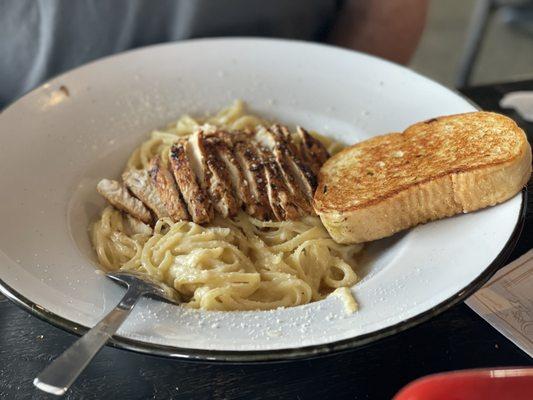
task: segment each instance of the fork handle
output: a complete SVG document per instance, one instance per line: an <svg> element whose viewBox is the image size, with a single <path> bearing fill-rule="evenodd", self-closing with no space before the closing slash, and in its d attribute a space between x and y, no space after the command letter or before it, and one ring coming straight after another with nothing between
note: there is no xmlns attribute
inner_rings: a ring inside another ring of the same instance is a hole
<svg viewBox="0 0 533 400"><path fill-rule="evenodd" d="M118 305L91 329L42 371L33 381L34 385L41 390L56 395L63 395L68 389L92 359L113 335L128 316L138 300L143 293L136 287L130 286Z"/></svg>

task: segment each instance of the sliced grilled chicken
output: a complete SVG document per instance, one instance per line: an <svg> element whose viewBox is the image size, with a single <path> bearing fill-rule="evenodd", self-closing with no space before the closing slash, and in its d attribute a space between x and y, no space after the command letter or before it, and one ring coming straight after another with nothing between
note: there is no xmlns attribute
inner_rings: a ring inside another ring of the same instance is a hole
<svg viewBox="0 0 533 400"><path fill-rule="evenodd" d="M122 178L124 183L129 190L150 209L152 210L158 219L170 216L154 185L152 183L148 171L144 170L131 169L123 173Z"/></svg>
<svg viewBox="0 0 533 400"><path fill-rule="evenodd" d="M149 224L152 218L150 212L140 200L132 196L124 186L115 180L103 179L97 184L97 191L112 205L116 208L125 212L136 218L144 223Z"/></svg>
<svg viewBox="0 0 533 400"><path fill-rule="evenodd" d="M200 132L193 140L197 140L197 146L202 156L202 160L205 164L206 169L205 174L205 180L206 188L214 207L224 218L236 215L239 209L239 204L235 197L229 172L224 162L219 157L217 151L216 146L210 141Z"/></svg>
<svg viewBox="0 0 533 400"><path fill-rule="evenodd" d="M284 125L274 125L268 129L261 129L256 132L249 131L229 132L202 127L190 137L181 139L170 148L168 168L159 155L154 157L146 170L129 170L123 174L125 188L115 181L107 181L99 190L114 205L140 221L132 219L130 230L134 232L146 232L140 224L151 221L150 209L158 218L169 217L174 221L189 220L202 224L214 220L214 210L223 217L234 217L242 206L249 215L262 220L293 220L314 212L311 201L316 187L317 173L329 154L321 143L302 128L298 127L296 135L292 135Z"/></svg>
<svg viewBox="0 0 533 400"><path fill-rule="evenodd" d="M236 141L233 148L235 156L242 170L249 187L252 198L252 202L245 204L246 212L256 218L263 220L268 220L272 218L272 212L266 188L267 184L265 173L265 169L263 161L257 147L249 140Z"/></svg>
<svg viewBox="0 0 533 400"><path fill-rule="evenodd" d="M125 230L128 235L140 234L145 235L152 235L153 231L152 227L151 227L140 220L134 217L128 213L125 213L126 219Z"/></svg>
<svg viewBox="0 0 533 400"><path fill-rule="evenodd" d="M169 158L171 169L180 190L187 205L188 210L194 222L200 224L209 222L214 218L213 209L205 192L198 182L195 173L195 167L188 157L194 150L190 148L190 143L187 139L183 139L171 146Z"/></svg>
<svg viewBox="0 0 533 400"><path fill-rule="evenodd" d="M292 197L291 201L301 209L301 213L304 214L313 213L310 200L301 188L297 179L292 175L291 160L290 161L291 152L287 144L287 139L281 132L275 133L272 130L262 129L256 133L256 139L260 144L271 152L277 164L279 173L280 173L287 188Z"/></svg>
<svg viewBox="0 0 533 400"><path fill-rule="evenodd" d="M233 190L232 190L236 203L237 208L240 208L244 204L252 204L253 199L248 182L245 180L244 175L239 163L236 159L232 150L233 146L231 139L231 134L221 131L216 133L216 135L209 135L206 140L211 148L215 149L219 159L223 164L225 168Z"/></svg>
<svg viewBox="0 0 533 400"><path fill-rule="evenodd" d="M155 188L171 219L175 222L182 220L189 220L189 215L185 204L182 199L181 194L176 186L173 176L162 162L161 157L158 155L151 159L148 168L148 173L152 183Z"/></svg>
<svg viewBox="0 0 533 400"><path fill-rule="evenodd" d="M254 132L248 130L238 131L232 131L230 132L222 130L218 130L205 135L210 139L216 139L224 142L229 148L233 148L237 142L249 141L253 140L255 136Z"/></svg>
<svg viewBox="0 0 533 400"><path fill-rule="evenodd" d="M317 176L321 167L330 156L329 153L323 144L317 139L311 135L302 127L298 126L297 129L297 134L300 140L299 151L300 156L311 168L313 173Z"/></svg>
<svg viewBox="0 0 533 400"><path fill-rule="evenodd" d="M200 141L201 131L197 131L188 138L188 144L186 150L186 155L197 179L200 186L205 190L206 184L205 186L207 171L206 160L206 156L205 151L200 145Z"/></svg>
<svg viewBox="0 0 533 400"><path fill-rule="evenodd" d="M311 205L312 196L314 192L313 185L316 185L316 178L310 169L294 153L294 147L290 141L290 137L280 130L278 126L273 126L272 128L259 133L261 142L267 146L274 156L279 167L279 169L289 190L293 197L293 201L301 208L304 214L315 214Z"/></svg>
<svg viewBox="0 0 533 400"><path fill-rule="evenodd" d="M262 156L265 168L265 175L267 183L266 188L270 205L276 219L280 221L297 219L303 214L302 210L296 202L294 197L290 192L285 183L283 175L277 162L273 154L265 148L260 147L260 151Z"/></svg>
<svg viewBox="0 0 533 400"><path fill-rule="evenodd" d="M271 130L276 136L279 143L281 143L280 152L284 153L291 174L295 177L296 181L308 200L311 202L317 185L317 178L310 168L299 156L299 150L291 139L290 133L287 128L281 125L272 125Z"/></svg>

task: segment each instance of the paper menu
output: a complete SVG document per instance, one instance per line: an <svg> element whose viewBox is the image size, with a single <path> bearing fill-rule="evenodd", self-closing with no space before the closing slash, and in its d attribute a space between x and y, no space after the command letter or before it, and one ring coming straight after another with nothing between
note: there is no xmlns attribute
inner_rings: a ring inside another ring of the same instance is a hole
<svg viewBox="0 0 533 400"><path fill-rule="evenodd" d="M485 286L466 300L466 304L496 329L533 358L533 250L530 251L497 272Z"/></svg>

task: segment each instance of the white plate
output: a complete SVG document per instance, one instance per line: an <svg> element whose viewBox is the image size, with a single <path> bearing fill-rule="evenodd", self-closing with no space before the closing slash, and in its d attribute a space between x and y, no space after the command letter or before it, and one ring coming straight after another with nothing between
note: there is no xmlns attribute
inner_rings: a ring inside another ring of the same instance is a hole
<svg viewBox="0 0 533 400"><path fill-rule="evenodd" d="M244 99L254 111L289 124L299 124L351 143L382 133L402 130L412 123L435 116L475 110L469 102L449 90L402 67L358 53L320 45L288 41L247 39L210 39L155 46L110 57L59 76L20 99L0 115L0 205L0 259L2 292L34 313L59 326L80 332L93 325L118 302L124 290L97 272L86 228L104 205L94 189L99 178L117 176L133 148L147 137L148 132L173 120L184 113L201 114L214 111L238 98ZM365 278L352 289L361 310L346 317L339 299L333 298L300 307L264 312L209 312L195 311L143 298L112 343L135 350L179 357L240 361L295 358L353 347L398 331L426 319L465 297L484 282L502 261L503 253L521 218L522 194L501 205L478 212L431 223L368 246L367 259L361 273Z"/></svg>

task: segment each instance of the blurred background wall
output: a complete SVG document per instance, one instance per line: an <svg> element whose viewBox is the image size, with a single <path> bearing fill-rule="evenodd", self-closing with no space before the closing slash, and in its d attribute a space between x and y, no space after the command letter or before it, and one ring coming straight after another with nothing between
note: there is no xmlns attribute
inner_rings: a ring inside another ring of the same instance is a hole
<svg viewBox="0 0 533 400"><path fill-rule="evenodd" d="M472 72L470 83L477 84L524 79L533 79L533 1L498 1L495 5L510 5L515 7L496 7L489 20L482 44ZM463 52L470 22L475 11L476 3L483 0L431 0L426 28L419 46L409 67L448 86L455 86L461 56Z"/></svg>
<svg viewBox="0 0 533 400"><path fill-rule="evenodd" d="M422 32L422 38L409 66L417 71L451 87L533 78L533 0L275 0L78 0L0 0L0 108L54 75L98 58L133 48L162 42L214 36L261 36L323 41L371 53L405 64L411 57ZM477 54L473 63L465 63L465 54ZM429 10L424 31L427 3ZM477 46L476 36L482 39ZM460 66L473 65L471 69Z"/></svg>

